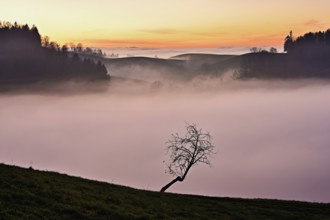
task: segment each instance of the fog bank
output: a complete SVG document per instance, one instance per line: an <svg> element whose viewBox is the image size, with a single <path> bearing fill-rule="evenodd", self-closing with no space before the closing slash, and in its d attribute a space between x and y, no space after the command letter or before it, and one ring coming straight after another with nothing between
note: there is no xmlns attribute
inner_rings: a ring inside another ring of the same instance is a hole
<svg viewBox="0 0 330 220"><path fill-rule="evenodd" d="M113 58L113 56L120 57L118 58L125 57L132 57L136 56L165 58L166 59L178 55L185 53L195 53L226 54L231 54L238 55L250 52L251 47L237 46L220 46L216 48L142 48L138 47L118 48L103 48L101 49L107 53L107 57ZM269 46L262 46L261 49L269 49ZM282 51L284 49L281 47L277 47L278 51Z"/></svg>
<svg viewBox="0 0 330 220"><path fill-rule="evenodd" d="M221 86L208 82L204 85L192 82L189 87L165 85L158 88L147 87L143 90L137 89L125 90L122 84L112 87L108 92L65 96L34 94L0 95L0 162L45 170L50 170L114 183L143 189L158 190L173 178L164 172L166 156L165 143L172 132L184 133L184 121L195 123L211 133L218 153L211 158L212 168L202 165L193 168L184 182L175 184L168 190L174 192L218 196L289 199L330 202L330 177L329 173L330 159L330 123L330 88L327 82L322 83L309 81L289 82L261 82L253 81L225 83Z"/></svg>

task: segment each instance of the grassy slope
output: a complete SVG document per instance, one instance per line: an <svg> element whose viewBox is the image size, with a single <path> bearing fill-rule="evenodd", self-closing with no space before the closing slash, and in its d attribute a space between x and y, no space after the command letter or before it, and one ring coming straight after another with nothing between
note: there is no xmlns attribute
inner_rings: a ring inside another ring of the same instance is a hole
<svg viewBox="0 0 330 220"><path fill-rule="evenodd" d="M39 171L0 164L0 219L123 219L330 219L330 204L322 204L290 201L219 198L153 192L133 189L126 187L69 176L52 172Z"/></svg>

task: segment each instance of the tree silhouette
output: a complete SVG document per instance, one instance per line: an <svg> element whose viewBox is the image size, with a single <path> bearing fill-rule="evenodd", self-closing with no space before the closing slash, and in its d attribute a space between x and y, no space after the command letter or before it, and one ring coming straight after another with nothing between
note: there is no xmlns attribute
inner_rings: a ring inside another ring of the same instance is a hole
<svg viewBox="0 0 330 220"><path fill-rule="evenodd" d="M277 49L273 47L271 47L269 52L272 53L277 53Z"/></svg>
<svg viewBox="0 0 330 220"><path fill-rule="evenodd" d="M252 47L251 49L250 47L250 52L253 53L257 53L261 51L261 49L256 47Z"/></svg>
<svg viewBox="0 0 330 220"><path fill-rule="evenodd" d="M241 63L239 71L239 78L243 79L244 78L278 78L282 79L303 78L330 78L330 29L324 31L310 32L298 37L294 37L292 31L285 37L284 44L284 49L287 53L276 53L275 48L270 50L270 53L253 53L242 56L240 61ZM251 52L258 51L255 47Z"/></svg>
<svg viewBox="0 0 330 220"><path fill-rule="evenodd" d="M69 54L69 49L67 45L61 46L55 41L50 41L50 38L46 36L42 38L34 24L31 29L27 24L21 25L16 23L12 24L9 22L0 22L0 86L4 86L18 84L20 85L29 83L29 84L43 81L52 82L58 82L67 80L88 81L106 81L110 79L105 66L101 63L89 58L80 57L77 55ZM82 50L82 45L78 45L80 46Z"/></svg>
<svg viewBox="0 0 330 220"><path fill-rule="evenodd" d="M76 47L76 51L75 52L81 53L83 50L83 45L80 43L78 43Z"/></svg>
<svg viewBox="0 0 330 220"><path fill-rule="evenodd" d="M186 124L186 133L183 137L178 134L172 134L172 138L168 140L168 145L167 149L171 152L170 157L170 162L167 168L167 172L176 178L163 187L160 191L164 192L171 186L178 181L182 182L186 177L191 167L199 163L210 164L209 158L211 154L214 154L214 146L211 140L211 135L207 132L203 132L200 128L199 130L195 124Z"/></svg>
<svg viewBox="0 0 330 220"><path fill-rule="evenodd" d="M293 38L293 34L291 30L288 36L286 36L284 43L284 51L289 52L290 52L293 46L294 39Z"/></svg>
<svg viewBox="0 0 330 220"><path fill-rule="evenodd" d="M67 53L69 50L69 48L67 44L63 44L65 45L62 45L61 51L64 53Z"/></svg>
<svg viewBox="0 0 330 220"><path fill-rule="evenodd" d="M48 36L44 36L42 39L42 45L41 43L42 47L48 48L50 43L50 38Z"/></svg>

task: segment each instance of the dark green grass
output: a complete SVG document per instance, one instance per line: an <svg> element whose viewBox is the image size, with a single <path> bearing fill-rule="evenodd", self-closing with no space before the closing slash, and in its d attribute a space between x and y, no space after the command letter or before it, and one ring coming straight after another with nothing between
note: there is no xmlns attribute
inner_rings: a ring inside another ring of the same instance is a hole
<svg viewBox="0 0 330 220"><path fill-rule="evenodd" d="M0 164L0 219L123 219L330 219L330 204L313 203L290 201L251 199L242 199L207 197L154 192L133 189L126 187L69 176L52 172L39 171Z"/></svg>

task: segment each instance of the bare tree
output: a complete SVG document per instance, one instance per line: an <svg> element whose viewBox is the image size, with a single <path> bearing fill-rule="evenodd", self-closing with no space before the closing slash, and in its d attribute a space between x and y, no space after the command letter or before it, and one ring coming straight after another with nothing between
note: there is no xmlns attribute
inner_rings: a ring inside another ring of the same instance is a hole
<svg viewBox="0 0 330 220"><path fill-rule="evenodd" d="M277 53L277 49L273 47L270 48L270 53Z"/></svg>
<svg viewBox="0 0 330 220"><path fill-rule="evenodd" d="M267 51L261 48L257 47L252 47L251 49L250 47L250 52L253 53L260 53L267 52Z"/></svg>
<svg viewBox="0 0 330 220"><path fill-rule="evenodd" d="M209 156L214 153L214 146L211 140L211 135L207 132L203 132L200 128L199 130L195 124L186 124L186 134L180 137L178 133L172 135L171 139L168 140L168 144L167 149L171 152L170 157L170 162L167 168L167 172L176 178L163 187L160 191L163 192L167 190L171 186L178 181L182 182L185 178L189 172L190 168L198 163L202 163L210 165Z"/></svg>
<svg viewBox="0 0 330 220"><path fill-rule="evenodd" d="M257 53L259 51L257 47L252 47L251 49L250 47L250 52L253 53Z"/></svg>

